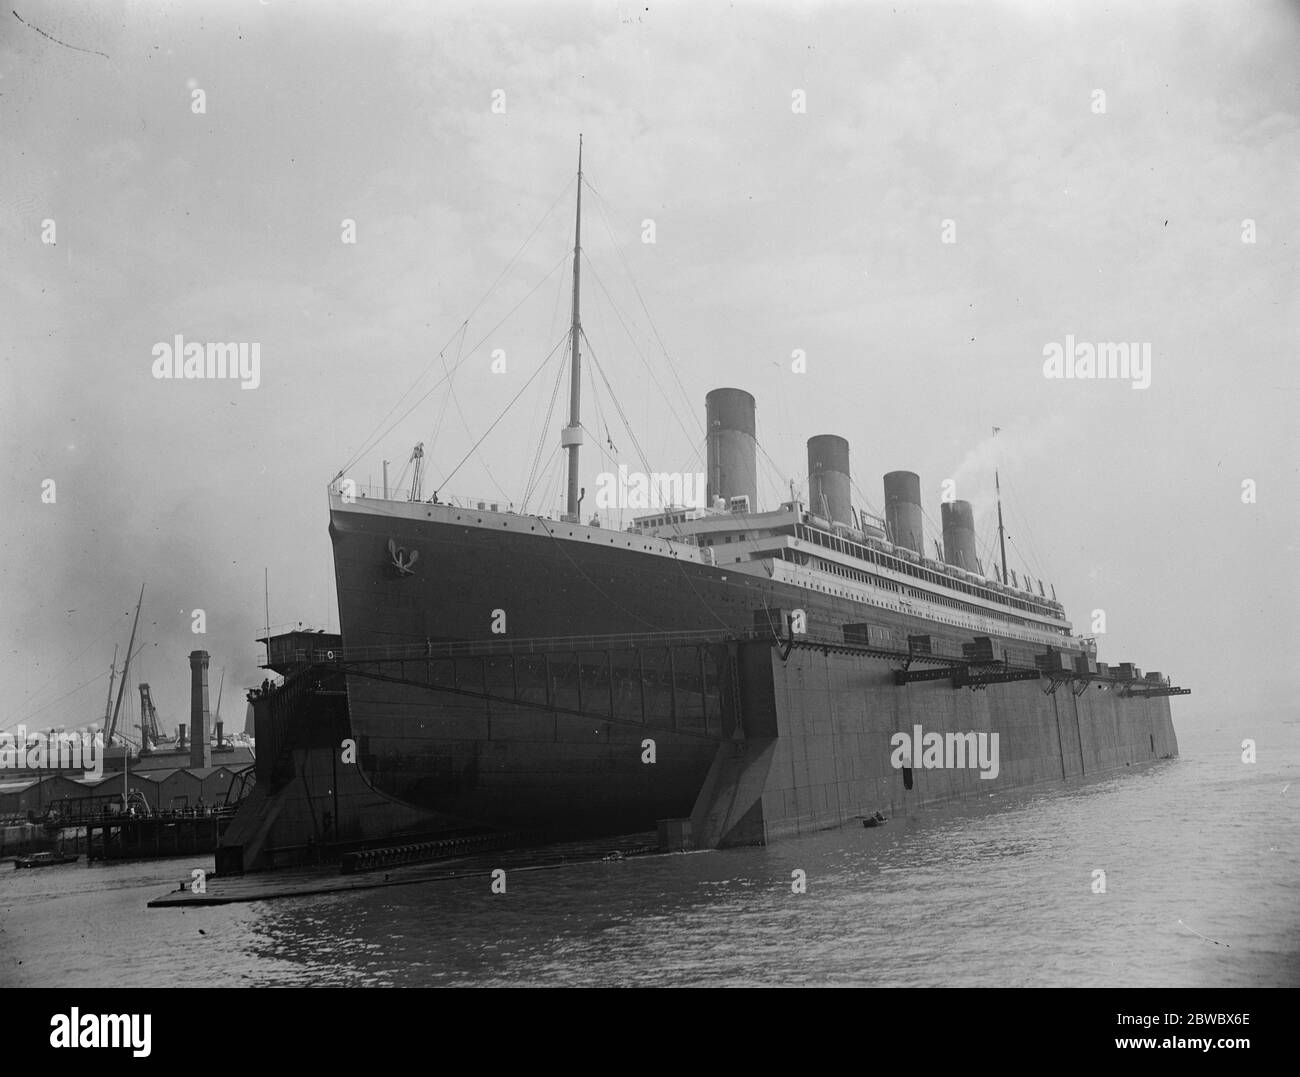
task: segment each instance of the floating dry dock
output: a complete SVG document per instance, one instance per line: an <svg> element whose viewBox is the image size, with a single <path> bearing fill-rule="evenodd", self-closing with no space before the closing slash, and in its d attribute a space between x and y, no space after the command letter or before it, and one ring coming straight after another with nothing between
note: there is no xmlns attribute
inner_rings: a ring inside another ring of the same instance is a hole
<svg viewBox="0 0 1300 1077"><path fill-rule="evenodd" d="M845 624L840 637L777 634L775 610L769 623L745 633L709 632L467 642L352 656L337 637L297 632L271 639L271 660L285 675L284 684L255 693L259 780L216 851L220 875L334 859L395 844L438 843L523 831L550 838L529 797L512 799L515 786L491 768L495 754L529 751L540 774L565 787L575 771L551 766L557 757L586 759L589 796L598 804L607 759L634 785L628 795L648 807L637 829L658 825L666 848L702 848L755 843L844 824L882 809L891 815L926 805L1104 773L1178 754L1167 697L1188 691L1134 669L1068 668L1058 652L1025 657L978 638L960 648L930 637L901 638L874 624ZM378 789L369 775L376 762L365 737L354 737L348 714L348 684L374 679L439 699L442 716L480 747L482 764L471 779L447 774L449 791L460 803L492 805L483 816L430 812ZM976 768L895 767L891 739L918 726L937 734L998 733L998 771L991 781ZM644 764L646 741L655 741L655 762ZM350 763L338 746L357 743Z"/></svg>

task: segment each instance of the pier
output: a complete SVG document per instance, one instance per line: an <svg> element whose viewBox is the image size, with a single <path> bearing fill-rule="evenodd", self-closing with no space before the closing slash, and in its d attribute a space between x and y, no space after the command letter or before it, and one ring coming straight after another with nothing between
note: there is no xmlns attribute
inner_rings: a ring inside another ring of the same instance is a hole
<svg viewBox="0 0 1300 1077"><path fill-rule="evenodd" d="M145 816L104 815L88 819L78 825L84 827L87 861L172 857L191 855L210 855L215 853L221 837L236 814L235 806L215 809L167 812Z"/></svg>

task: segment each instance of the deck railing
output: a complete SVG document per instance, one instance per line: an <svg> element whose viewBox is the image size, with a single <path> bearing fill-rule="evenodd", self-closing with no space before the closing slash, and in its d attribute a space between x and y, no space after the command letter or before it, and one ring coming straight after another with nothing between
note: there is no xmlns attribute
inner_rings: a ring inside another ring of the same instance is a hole
<svg viewBox="0 0 1300 1077"><path fill-rule="evenodd" d="M418 503L444 505L464 509L513 513L559 520L560 510L532 511L525 512L520 506L501 495L484 497L451 495L439 491L427 490L421 493ZM349 482L345 492L359 500L373 500L406 503L413 503L409 496L409 487L399 488L390 484L386 492L382 485L343 479L330 484L331 493L337 494L345 491L344 483Z"/></svg>

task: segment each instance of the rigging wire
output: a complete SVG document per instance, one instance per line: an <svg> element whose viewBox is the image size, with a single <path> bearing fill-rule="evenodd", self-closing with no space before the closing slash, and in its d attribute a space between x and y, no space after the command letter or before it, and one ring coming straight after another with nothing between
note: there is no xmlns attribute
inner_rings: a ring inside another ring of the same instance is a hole
<svg viewBox="0 0 1300 1077"><path fill-rule="evenodd" d="M539 517L539 521L547 533L553 540L557 548L574 569L604 598L613 606L656 631L660 630L661 626L645 618L635 611L624 606L602 588L573 558L569 553L564 544L550 528L546 526L546 521Z"/></svg>
<svg viewBox="0 0 1300 1077"><path fill-rule="evenodd" d="M725 628L731 628L730 624L718 615L712 604L706 601L699 592L686 570L682 560L674 555L673 559L685 580L703 609L720 625ZM716 565L712 567L721 567Z"/></svg>
<svg viewBox="0 0 1300 1077"><path fill-rule="evenodd" d="M526 512L526 506L535 491L534 484L542 477L538 472L539 463L546 440L551 431L555 404L565 370L564 363L557 367L556 381L552 393L549 407L537 435L537 444L525 489L522 511ZM565 277L561 276L557 282L556 295L547 337L553 339L558 319L560 303L565 291ZM550 467L549 456L545 466Z"/></svg>
<svg viewBox="0 0 1300 1077"><path fill-rule="evenodd" d="M447 370L447 395L443 403L443 408L440 414L438 427L434 431L427 454L430 459L433 455L433 445L444 419L448 404L454 402L466 433L472 437L472 430L460 401L454 390L454 369L459 366L460 352L458 351L457 360L453 370ZM480 457L480 463L483 469L503 500L510 502L509 495L495 478L485 460ZM464 338L462 335L461 344L463 349ZM447 364L444 359L444 370Z"/></svg>
<svg viewBox="0 0 1300 1077"><path fill-rule="evenodd" d="M1016 552L1020 557L1022 562L1022 570L1021 577L1024 589L1032 592L1032 587L1029 586L1029 574L1028 569L1032 566L1035 570L1034 576L1041 581L1044 578L1038 574L1038 565L1031 565L1030 560L1009 535L1008 534L1007 539L1008 544L1014 548Z"/></svg>
<svg viewBox="0 0 1300 1077"><path fill-rule="evenodd" d="M46 703L38 707L22 713L18 718L9 720L0 727L0 729L6 729L18 724L23 724L34 716L43 712L55 704L71 696L108 676L108 671L104 671L91 677ZM142 641L140 645L134 652L129 660L136 659L148 644Z"/></svg>
<svg viewBox="0 0 1300 1077"><path fill-rule="evenodd" d="M106 670L84 681L41 706L27 712L15 719L11 719L0 728L9 728L16 724L24 723L36 715L41 713L62 700L101 680L109 675Z"/></svg>
<svg viewBox="0 0 1300 1077"><path fill-rule="evenodd" d="M521 511L527 513L527 506L535 490L535 486L541 477L538 471L538 467L548 431L552 430L551 423L556 402L565 371L565 365L559 363L549 404L539 437L525 488ZM545 467L550 467L550 458L549 456Z"/></svg>
<svg viewBox="0 0 1300 1077"><path fill-rule="evenodd" d="M764 459L770 466L771 470L769 474L776 476L776 487L778 491L788 491L788 484L785 476L779 466L759 441L755 438L755 444ZM799 483L799 489L806 485L806 478ZM778 500L778 504L785 499L784 492Z"/></svg>
<svg viewBox="0 0 1300 1077"><path fill-rule="evenodd" d="M480 465L487 476L500 495L502 499L509 503L511 498L508 493L495 478L491 471L486 460L480 456L479 461ZM459 400L455 395L450 381L448 385L449 397L455 400L459 416L467 434L472 437L473 433ZM482 440L481 438L475 445L471 452L475 451ZM440 487L444 484L440 483Z"/></svg>
<svg viewBox="0 0 1300 1077"><path fill-rule="evenodd" d="M55 673L37 689L29 694L16 705L19 710L37 699L42 693L64 675L67 667L73 665L86 655L90 649L119 627L116 621L84 648L79 654L61 666L59 671ZM126 610L121 616L130 618L130 611Z"/></svg>
<svg viewBox="0 0 1300 1077"><path fill-rule="evenodd" d="M652 470L649 464L648 459L627 419L620 402L612 387L598 358L594 349L583 331L582 338L588 342L588 354L607 389L640 461L648 474Z"/></svg>
<svg viewBox="0 0 1300 1077"><path fill-rule="evenodd" d="M551 350L538 367L502 411L451 472L447 473L438 485L441 490L460 469L477 451L483 441L501 421L555 355L561 346L567 339L567 333Z"/></svg>
<svg viewBox="0 0 1300 1077"><path fill-rule="evenodd" d="M608 431L608 425L604 420L599 395L596 390L596 386L592 363L588 365L586 370L591 390L591 396L597 429L593 432L584 422L580 426L589 434L596 445L599 454L602 473L608 473L606 446L599 432L602 425ZM616 511L621 530L623 505L616 505L611 508L611 514ZM610 447L613 447L612 438L609 438ZM605 524L605 518L601 516L601 523ZM617 457L614 462L617 466Z"/></svg>
<svg viewBox="0 0 1300 1077"><path fill-rule="evenodd" d="M536 485L545 476L545 468L549 468L554 452L548 457L541 473L537 470L548 435L553 430L552 423L556 401L566 368L565 364L558 364L557 370L549 405L538 433L536 447L524 490L521 511L526 513L528 504L536 491ZM558 316L560 301L564 293L565 277L561 276L558 281L548 337L553 337Z"/></svg>
<svg viewBox="0 0 1300 1077"><path fill-rule="evenodd" d="M692 447L688 456L679 470L684 473L688 473L692 465L701 460L702 454L704 450L702 445L696 443Z"/></svg>
<svg viewBox="0 0 1300 1077"><path fill-rule="evenodd" d="M373 448L375 436L405 399L427 375L438 358L442 357L458 333L465 332L469 322L504 278L568 192L575 180L570 180L531 231L498 276L480 298L460 325L435 356L402 394L363 442L362 446L339 472L337 478L342 476ZM384 431L392 430L391 426Z"/></svg>
<svg viewBox="0 0 1300 1077"><path fill-rule="evenodd" d="M1017 510L1015 514L1015 521L1017 529L1025 538L1032 560L1032 566L1037 576L1041 579L1047 574L1042 571L1046 564L1039 556L1033 538L1032 532L1025 518ZM1030 562L1030 558L1026 558L1026 563ZM1009 489L1009 484L1004 484Z"/></svg>
<svg viewBox="0 0 1300 1077"><path fill-rule="evenodd" d="M466 361L530 298L568 259L571 253L566 251L547 274L516 303L514 307L487 332L451 369L452 374ZM448 375L445 375L414 401L408 409L379 436L384 436L406 418L442 385ZM367 444L353 456L352 460L339 472L337 477L341 476L371 449L378 439L371 443Z"/></svg>
<svg viewBox="0 0 1300 1077"><path fill-rule="evenodd" d="M556 504L564 501L566 492L567 476L567 465L560 456L563 446L557 444L552 453L551 460L548 464L549 472L549 481L546 489L545 500L550 503L552 507L549 511L554 512L557 516L562 515L562 511L555 508Z"/></svg>
<svg viewBox="0 0 1300 1077"><path fill-rule="evenodd" d="M989 565L999 565L997 539L997 523L991 521L985 537L977 539L979 552L983 555L981 559L982 563ZM995 578L991 570L985 574L987 578Z"/></svg>
<svg viewBox="0 0 1300 1077"><path fill-rule="evenodd" d="M400 491L403 487L407 474L411 467L412 461L411 457L408 457L401 471L388 492L390 497L393 491Z"/></svg>
<svg viewBox="0 0 1300 1077"><path fill-rule="evenodd" d="M453 383L451 379L451 373L447 368L446 360L444 355L443 360L443 372L447 375L448 393L444 401L429 442L428 456L433 457L438 436L445 424L445 415L452 398ZM466 320L459 335L459 341L455 366L458 365L462 354L468 328L468 320Z"/></svg>
<svg viewBox="0 0 1300 1077"><path fill-rule="evenodd" d="M607 299L616 318L631 344L634 351L646 369L652 383L669 408L689 443L694 441L696 436L687 429L681 418L681 411L678 406L663 389L649 362L640 348L624 320L621 312L596 269L584 252L584 260L591 275ZM701 423L701 434L704 428Z"/></svg>
<svg viewBox="0 0 1300 1077"><path fill-rule="evenodd" d="M583 182L596 198L597 209L615 250L618 254L624 270L650 325L655 338L658 343L685 403L688 412L692 411L691 400L677 373L676 366L661 336L633 275L625 254L615 239L605 208L608 203L585 176ZM706 432L701 423L701 432Z"/></svg>
<svg viewBox="0 0 1300 1077"><path fill-rule="evenodd" d="M876 503L866 495L864 490L860 487L855 477L851 475L850 480L852 488L856 491L861 500L860 504L870 511L872 515L880 519L885 519L885 512L878 508Z"/></svg>
<svg viewBox="0 0 1300 1077"><path fill-rule="evenodd" d="M556 458L562 447L557 442L538 473L536 481L529 492L529 500L536 494L544 505L552 496L551 488L554 484L555 474L553 467ZM523 513L527 514L527 503L520 508ZM536 515L544 515L547 510L539 509ZM543 483L549 484L544 488Z"/></svg>

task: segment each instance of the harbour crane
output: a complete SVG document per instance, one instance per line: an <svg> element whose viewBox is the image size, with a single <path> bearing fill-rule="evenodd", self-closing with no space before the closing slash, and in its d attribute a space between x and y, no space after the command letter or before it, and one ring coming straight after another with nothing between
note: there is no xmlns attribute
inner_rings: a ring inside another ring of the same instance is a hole
<svg viewBox="0 0 1300 1077"><path fill-rule="evenodd" d="M142 748L153 750L158 747L162 739L161 729L159 725L155 706L151 696L149 683L139 683L139 689L141 700L141 720Z"/></svg>

